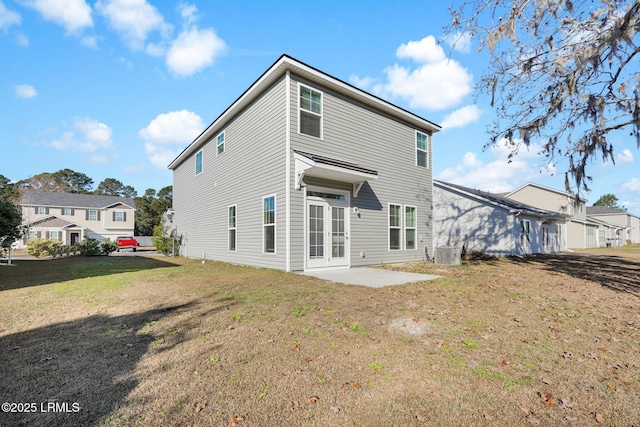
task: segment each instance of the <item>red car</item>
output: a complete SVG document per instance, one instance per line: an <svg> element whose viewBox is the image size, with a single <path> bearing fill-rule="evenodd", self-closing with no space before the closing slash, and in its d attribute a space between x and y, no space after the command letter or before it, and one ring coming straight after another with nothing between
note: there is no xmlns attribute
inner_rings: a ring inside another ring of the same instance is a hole
<svg viewBox="0 0 640 427"><path fill-rule="evenodd" d="M137 248L139 245L138 243L133 237L129 236L120 236L116 238L116 242L118 246L117 250L118 252L122 249L132 249L133 252L136 252Z"/></svg>

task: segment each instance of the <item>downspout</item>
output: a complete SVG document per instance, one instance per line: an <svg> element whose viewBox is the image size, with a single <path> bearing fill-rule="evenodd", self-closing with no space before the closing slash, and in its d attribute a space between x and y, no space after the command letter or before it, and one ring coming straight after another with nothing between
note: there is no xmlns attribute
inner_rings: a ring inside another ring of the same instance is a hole
<svg viewBox="0 0 640 427"><path fill-rule="evenodd" d="M286 183L285 190L285 267L285 271L291 271L291 244L290 240L291 236L291 206L291 145L290 132L291 128L290 124L291 114L290 110L291 104L290 95L290 71L287 69L285 79L285 93L286 98L285 105L285 142L286 152L285 169L286 167L285 176Z"/></svg>
<svg viewBox="0 0 640 427"><path fill-rule="evenodd" d="M514 245L512 251L512 256L517 256L515 252L516 246L519 239L519 237L517 231L517 227L514 227L514 235L515 233L514 240ZM510 212L514 217L515 225L517 225L517 217L521 214L521 210L510 210Z"/></svg>

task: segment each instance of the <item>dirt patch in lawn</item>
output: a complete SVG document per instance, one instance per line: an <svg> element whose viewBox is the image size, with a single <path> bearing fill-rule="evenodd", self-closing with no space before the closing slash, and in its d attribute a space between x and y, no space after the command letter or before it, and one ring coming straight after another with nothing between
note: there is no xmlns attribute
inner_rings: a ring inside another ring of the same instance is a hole
<svg viewBox="0 0 640 427"><path fill-rule="evenodd" d="M639 253L613 251L584 257L537 257L466 262L460 267L441 267L425 264L407 265L406 270L444 276L434 281L377 289L344 285L277 271L179 259L126 257L127 267L115 258L55 260L56 270L50 268L54 261L0 268L0 399L9 402L31 402L69 410L0 414L0 425L199 425L564 425L640 425L640 300L637 296Z"/></svg>

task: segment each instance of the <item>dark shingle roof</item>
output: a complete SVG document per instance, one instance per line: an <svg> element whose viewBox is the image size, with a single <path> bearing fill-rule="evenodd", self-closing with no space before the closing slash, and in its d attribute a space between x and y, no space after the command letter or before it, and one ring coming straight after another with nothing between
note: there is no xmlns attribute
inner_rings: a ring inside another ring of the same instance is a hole
<svg viewBox="0 0 640 427"><path fill-rule="evenodd" d="M627 214L627 212L622 210L604 206L591 206L586 208L586 211L587 215L600 215L621 214Z"/></svg>
<svg viewBox="0 0 640 427"><path fill-rule="evenodd" d="M464 192L476 197L495 204L502 205L504 208L523 211L538 216L542 215L547 216L564 216L561 214L541 209L517 201L498 194L491 193L441 181L434 180L434 184L437 184Z"/></svg>
<svg viewBox="0 0 640 427"><path fill-rule="evenodd" d="M104 208L118 204L123 204L135 209L135 203L133 198L110 196L82 194L55 192L48 192L28 191L24 193L19 205L53 207L86 208Z"/></svg>

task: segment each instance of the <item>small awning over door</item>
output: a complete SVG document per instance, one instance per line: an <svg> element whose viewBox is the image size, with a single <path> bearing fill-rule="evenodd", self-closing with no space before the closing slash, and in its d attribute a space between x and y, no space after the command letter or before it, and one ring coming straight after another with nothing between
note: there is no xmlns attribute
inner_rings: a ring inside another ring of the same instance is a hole
<svg viewBox="0 0 640 427"><path fill-rule="evenodd" d="M329 158L300 151L294 150L296 181L295 189L300 189L304 177L306 176L353 184L353 196L357 197L359 191L364 183L378 178L377 171L361 167L357 164Z"/></svg>

